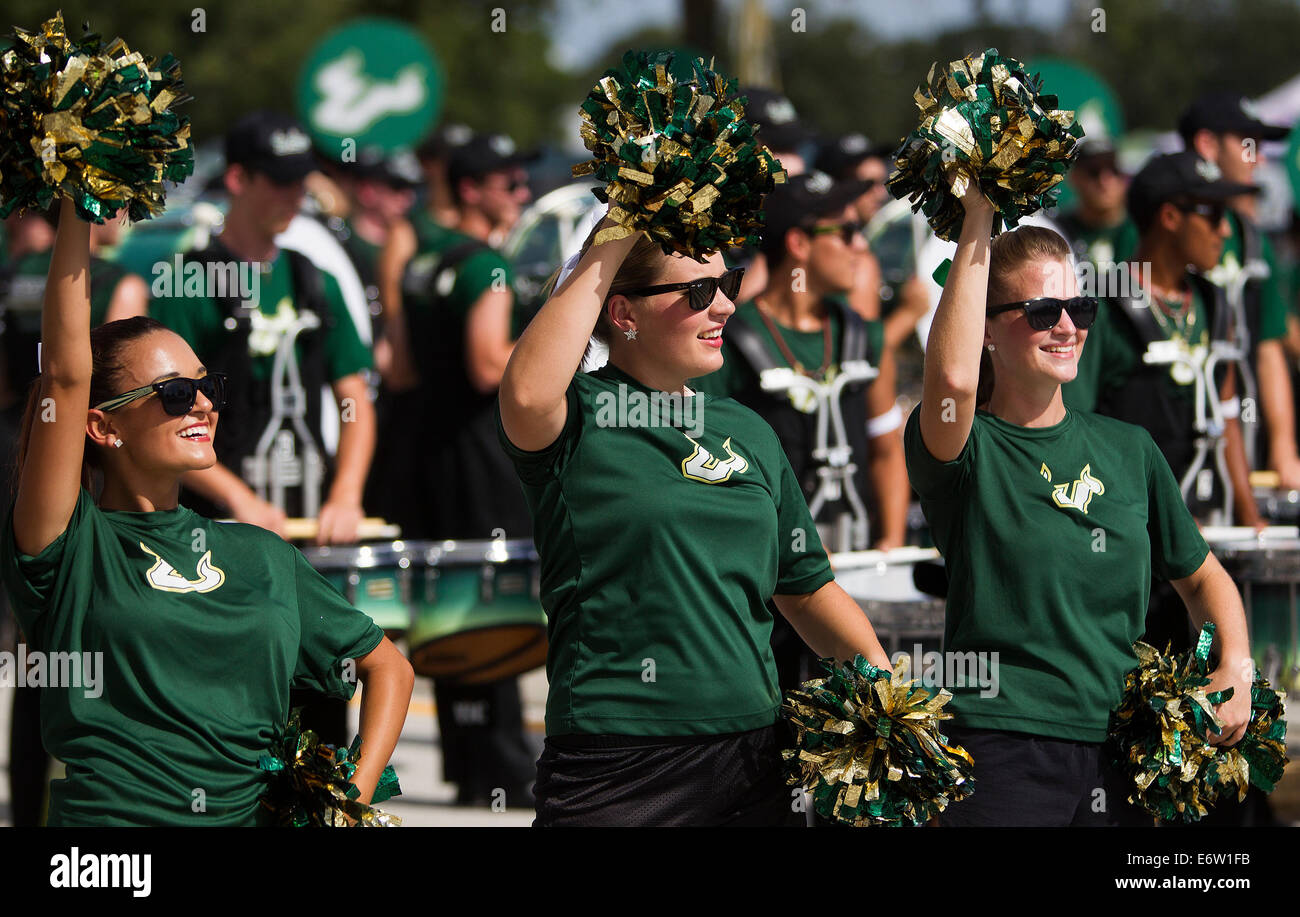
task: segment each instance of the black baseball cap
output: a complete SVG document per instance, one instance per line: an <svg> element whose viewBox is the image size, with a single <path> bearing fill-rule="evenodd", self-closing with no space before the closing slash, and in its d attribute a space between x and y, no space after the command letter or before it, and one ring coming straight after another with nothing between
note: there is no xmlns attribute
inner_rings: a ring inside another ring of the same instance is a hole
<svg viewBox="0 0 1300 917"><path fill-rule="evenodd" d="M389 151L373 147L360 150L352 174L360 179L383 183L395 188L415 188L423 183L423 174L416 156L408 149Z"/></svg>
<svg viewBox="0 0 1300 917"><path fill-rule="evenodd" d="M1127 204L1129 214L1140 227L1146 227L1161 204L1181 198L1208 201L1220 201L1243 194L1259 192L1259 185L1224 181L1220 170L1216 164L1201 157L1193 151L1186 150L1177 153L1158 155L1151 158L1133 178L1128 189Z"/></svg>
<svg viewBox="0 0 1300 917"><path fill-rule="evenodd" d="M1266 124L1260 118L1252 102L1236 92L1216 91L1199 96L1179 118L1178 129L1185 143L1190 146L1197 131L1202 129L1217 133L1234 133L1246 137L1264 140L1280 140L1288 136L1291 128Z"/></svg>
<svg viewBox="0 0 1300 917"><path fill-rule="evenodd" d="M473 130L463 123L455 122L443 122L417 149L417 155L423 160L447 158L453 150L469 142L474 136Z"/></svg>
<svg viewBox="0 0 1300 917"><path fill-rule="evenodd" d="M837 182L821 170L813 171L789 177L766 197L764 207L765 221L762 236L765 249L778 245L789 229L809 225L817 219L841 214L847 206L868 190L869 183L858 180Z"/></svg>
<svg viewBox="0 0 1300 917"><path fill-rule="evenodd" d="M852 178L857 165L868 158L881 158L888 159L897 145L888 147L874 144L863 134L855 132L836 136L822 146L814 162L814 168L830 175L837 180Z"/></svg>
<svg viewBox="0 0 1300 917"><path fill-rule="evenodd" d="M448 179L453 185L464 177L477 178L499 171L507 170L536 159L538 154L521 152L512 138L502 133L480 133L474 135L464 143L452 149L449 154Z"/></svg>
<svg viewBox="0 0 1300 917"><path fill-rule="evenodd" d="M317 168L310 138L296 119L275 111L263 110L244 115L230 130L225 137L226 165L240 165L249 170L267 175L274 182L285 184L302 179Z"/></svg>
<svg viewBox="0 0 1300 917"><path fill-rule="evenodd" d="M737 94L747 99L744 105L746 118L756 125L757 139L771 150L778 152L797 150L801 145L814 138L814 133L800 120L792 103L784 95L769 89L753 87L741 89Z"/></svg>

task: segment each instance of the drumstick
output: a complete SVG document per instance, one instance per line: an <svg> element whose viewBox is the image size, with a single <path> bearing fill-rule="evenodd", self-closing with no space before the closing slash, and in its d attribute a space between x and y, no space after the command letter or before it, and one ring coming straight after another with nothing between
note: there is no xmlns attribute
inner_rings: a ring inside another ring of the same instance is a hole
<svg viewBox="0 0 1300 917"><path fill-rule="evenodd" d="M1257 471L1252 471L1249 476L1249 483L1252 488L1270 488L1275 489L1279 487L1280 483L1280 476L1278 472L1269 470L1261 470Z"/></svg>
<svg viewBox="0 0 1300 917"><path fill-rule="evenodd" d="M357 536L360 541L394 539L400 537L401 530L399 526L387 523L384 519L377 517L367 517L362 519L358 527ZM285 540L310 540L315 538L319 529L318 519L308 518L288 518L285 522Z"/></svg>
<svg viewBox="0 0 1300 917"><path fill-rule="evenodd" d="M935 548L925 548L913 546L904 546L887 551L871 550L835 553L831 555L831 563L833 568L848 567L860 567L882 563L887 565L896 564L907 564L921 561L938 559L941 553Z"/></svg>

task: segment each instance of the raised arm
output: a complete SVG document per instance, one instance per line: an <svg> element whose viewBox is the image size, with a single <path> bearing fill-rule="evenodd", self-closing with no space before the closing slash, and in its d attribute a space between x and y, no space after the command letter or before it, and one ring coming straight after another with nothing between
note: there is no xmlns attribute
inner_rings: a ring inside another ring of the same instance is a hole
<svg viewBox="0 0 1300 917"><path fill-rule="evenodd" d="M563 430L567 414L566 391L579 368L589 339L619 266L639 237L635 234L619 240L590 246L566 281L553 293L516 342L502 380L499 396L502 424L508 438L518 448L531 451L544 449L555 441ZM607 217L600 228L610 225Z"/></svg>
<svg viewBox="0 0 1300 917"><path fill-rule="evenodd" d="M15 544L25 554L38 555L66 529L80 492L92 369L90 338L89 225L78 217L70 198L61 200L58 230L45 291L41 334L42 340L40 394L21 471L13 518Z"/></svg>
<svg viewBox="0 0 1300 917"><path fill-rule="evenodd" d="M923 442L933 457L945 462L955 459L964 449L974 419L985 318L993 209L977 187L973 186L962 200L966 213L956 251L931 327L925 356L920 425Z"/></svg>

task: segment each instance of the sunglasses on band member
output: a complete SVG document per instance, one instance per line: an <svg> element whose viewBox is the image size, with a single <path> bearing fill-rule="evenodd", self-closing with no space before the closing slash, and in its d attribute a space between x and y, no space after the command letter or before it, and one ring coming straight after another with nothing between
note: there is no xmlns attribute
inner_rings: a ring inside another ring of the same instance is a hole
<svg viewBox="0 0 1300 917"><path fill-rule="evenodd" d="M818 236L838 233L845 245L850 245L857 234L862 231L864 225L860 222L853 221L842 223L819 225L804 228L810 236Z"/></svg>
<svg viewBox="0 0 1300 917"><path fill-rule="evenodd" d="M741 267L729 269L718 277L707 277L685 282L653 286L627 292L623 295L641 296L685 290L689 291L689 307L696 311L702 311L710 307L719 289L726 296L734 301L739 292L745 269Z"/></svg>
<svg viewBox="0 0 1300 917"><path fill-rule="evenodd" d="M223 373L211 373L199 379L173 378L153 383L124 393L101 403L94 408L109 413L132 402L157 393L164 411L170 416L183 416L192 409L200 391L212 404L212 411L219 412L224 408L226 401L226 388L227 376Z"/></svg>
<svg viewBox="0 0 1300 917"><path fill-rule="evenodd" d="M1225 217L1227 208L1223 202L1206 202L1202 201L1184 204L1176 204L1177 208L1185 213L1193 213L1203 217L1213 226L1217 227Z"/></svg>
<svg viewBox="0 0 1300 917"><path fill-rule="evenodd" d="M1029 326L1035 331L1045 331L1054 328L1059 321L1063 309L1068 313L1075 327L1086 330L1093 322L1097 314L1098 300L1092 297L1077 297L1066 299L1047 297L1039 298L1005 304L989 308L986 313L989 317L1017 309L1023 309Z"/></svg>

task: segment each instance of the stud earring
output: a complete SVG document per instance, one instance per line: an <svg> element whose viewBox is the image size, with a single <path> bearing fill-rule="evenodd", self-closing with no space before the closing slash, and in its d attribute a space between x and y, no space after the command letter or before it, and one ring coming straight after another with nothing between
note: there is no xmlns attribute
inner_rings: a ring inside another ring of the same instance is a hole
<svg viewBox="0 0 1300 917"><path fill-rule="evenodd" d="M995 351L995 345L991 343L987 345L987 349L990 353L991 352Z"/></svg>
<svg viewBox="0 0 1300 917"><path fill-rule="evenodd" d="M115 448L120 448L123 444L123 442L120 438L115 440L113 444Z"/></svg>
<svg viewBox="0 0 1300 917"><path fill-rule="evenodd" d="M634 329L628 329L624 331L625 336L628 341L632 341L636 339L637 335L637 331Z"/></svg>

